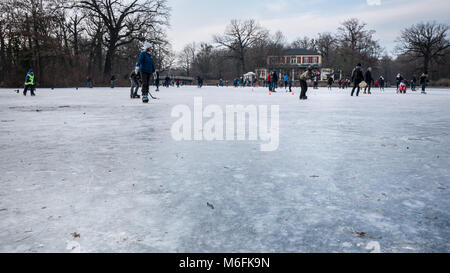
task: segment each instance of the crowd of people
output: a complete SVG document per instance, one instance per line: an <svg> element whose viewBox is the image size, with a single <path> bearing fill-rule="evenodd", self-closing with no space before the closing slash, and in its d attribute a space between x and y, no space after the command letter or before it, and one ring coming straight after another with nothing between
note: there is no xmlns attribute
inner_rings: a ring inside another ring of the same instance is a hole
<svg viewBox="0 0 450 273"><path fill-rule="evenodd" d="M160 72L156 69L152 54L153 47L150 43L146 42L142 51L139 56L136 66L130 74L129 78L131 83L130 98L134 99L142 97L138 93L140 87L144 104L149 102L149 96L154 98L149 92L149 85L157 86L155 92L159 92L160 82ZM362 66L359 62L353 70L350 78L342 78L337 81L338 89L344 89L351 88L351 96L359 96L361 91L365 94L372 94L373 88L378 88L383 92L385 87L389 85L381 75L377 80L373 75L371 66L365 72ZM416 91L418 84L421 86L422 92L425 95L428 82L428 74L426 70L419 78L414 74L409 82L400 72L396 77L396 90L398 94L405 94L409 87L412 91ZM293 80L287 73L280 78L277 71L274 70L269 73L263 83L264 87L268 87L270 92L277 92L277 87L284 87L286 92L292 92ZM310 66L298 76L301 90L300 96L300 100L307 100L308 82L312 82L313 88L318 89L321 75L320 71L316 71ZM26 75L24 93L25 97L29 89L31 96L35 96L35 75L31 68ZM256 77L249 78L243 77L233 79L233 87L256 87L258 82ZM176 84L177 88L185 84L180 78L173 80L167 75L163 83L164 87L174 86ZM335 76L330 74L326 81L328 89L331 90L336 81ZM92 79L89 75L86 80L86 86L93 89L93 83ZM197 78L198 87L202 88L204 81L199 75ZM112 74L111 81L111 88L115 87L116 76ZM217 86L224 87L224 82L221 78ZM226 84L228 87L228 80Z"/></svg>
<svg viewBox="0 0 450 273"><path fill-rule="evenodd" d="M248 79L244 77L239 77L241 78L234 78L233 81L233 85L235 88L240 87L255 87L257 86L257 82L256 78L250 79ZM220 86L220 81L219 84Z"/></svg>

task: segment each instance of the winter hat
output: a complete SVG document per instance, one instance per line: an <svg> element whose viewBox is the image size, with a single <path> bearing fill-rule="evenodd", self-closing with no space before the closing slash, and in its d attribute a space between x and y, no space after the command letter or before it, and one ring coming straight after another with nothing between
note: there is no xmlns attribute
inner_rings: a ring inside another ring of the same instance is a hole
<svg viewBox="0 0 450 273"><path fill-rule="evenodd" d="M153 47L151 43L147 42L145 42L144 45L144 50L147 51L148 49Z"/></svg>
<svg viewBox="0 0 450 273"><path fill-rule="evenodd" d="M34 73L33 69L29 69L28 73L32 73L33 72Z"/></svg>

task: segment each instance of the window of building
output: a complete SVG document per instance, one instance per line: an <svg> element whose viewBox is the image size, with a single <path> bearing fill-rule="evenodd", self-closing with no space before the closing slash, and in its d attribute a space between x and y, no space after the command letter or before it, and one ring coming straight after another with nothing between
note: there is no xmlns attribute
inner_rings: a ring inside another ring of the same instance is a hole
<svg viewBox="0 0 450 273"><path fill-rule="evenodd" d="M295 57L291 57L290 62L292 64L297 64L297 58Z"/></svg>

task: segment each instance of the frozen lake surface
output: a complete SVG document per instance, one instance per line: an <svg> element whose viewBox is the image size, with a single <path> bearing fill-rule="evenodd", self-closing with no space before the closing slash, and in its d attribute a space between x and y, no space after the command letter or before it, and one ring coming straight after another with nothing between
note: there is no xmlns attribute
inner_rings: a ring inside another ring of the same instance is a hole
<svg viewBox="0 0 450 273"><path fill-rule="evenodd" d="M428 96L417 92L399 96L390 88L384 94L376 90L372 96L349 97L350 91L309 90L309 101L298 101L298 88L295 95L283 92L270 95L264 88L245 88L186 87L163 89L156 95L161 98L144 105L138 100L130 100L128 88L62 89L37 89L37 97L25 97L9 89L0 89L0 252L450 252L450 90L430 89ZM170 129L176 119L171 117L171 109L178 104L193 106L194 96L203 96L203 104L280 105L280 145L276 152L261 152L259 142L209 142L205 141L177 142L172 139Z"/></svg>

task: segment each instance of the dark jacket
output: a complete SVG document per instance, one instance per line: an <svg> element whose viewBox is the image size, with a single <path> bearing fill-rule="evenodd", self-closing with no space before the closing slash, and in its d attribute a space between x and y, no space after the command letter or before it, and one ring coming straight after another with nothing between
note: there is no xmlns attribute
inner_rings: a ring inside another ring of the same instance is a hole
<svg viewBox="0 0 450 273"><path fill-rule="evenodd" d="M130 75L130 79L135 82L138 83L140 82L141 78L140 73L137 73L133 70Z"/></svg>
<svg viewBox="0 0 450 273"><path fill-rule="evenodd" d="M365 74L365 77L364 77L367 84L372 84L372 83L374 80L370 71L368 69Z"/></svg>
<svg viewBox="0 0 450 273"><path fill-rule="evenodd" d="M352 74L352 78L353 82L357 84L361 83L364 79L363 71L362 70L361 66L356 66L353 71Z"/></svg>
<svg viewBox="0 0 450 273"><path fill-rule="evenodd" d="M272 72L271 81L274 82L278 82L278 76L276 72L274 72L273 74Z"/></svg>
<svg viewBox="0 0 450 273"><path fill-rule="evenodd" d="M420 78L420 84L422 84L422 85L427 83L428 81L428 80L426 75L422 75Z"/></svg>
<svg viewBox="0 0 450 273"><path fill-rule="evenodd" d="M141 72L144 72L149 74L153 74L155 71L155 67L154 62L152 56L144 51L143 50L140 54L138 61L136 66L139 67Z"/></svg>

